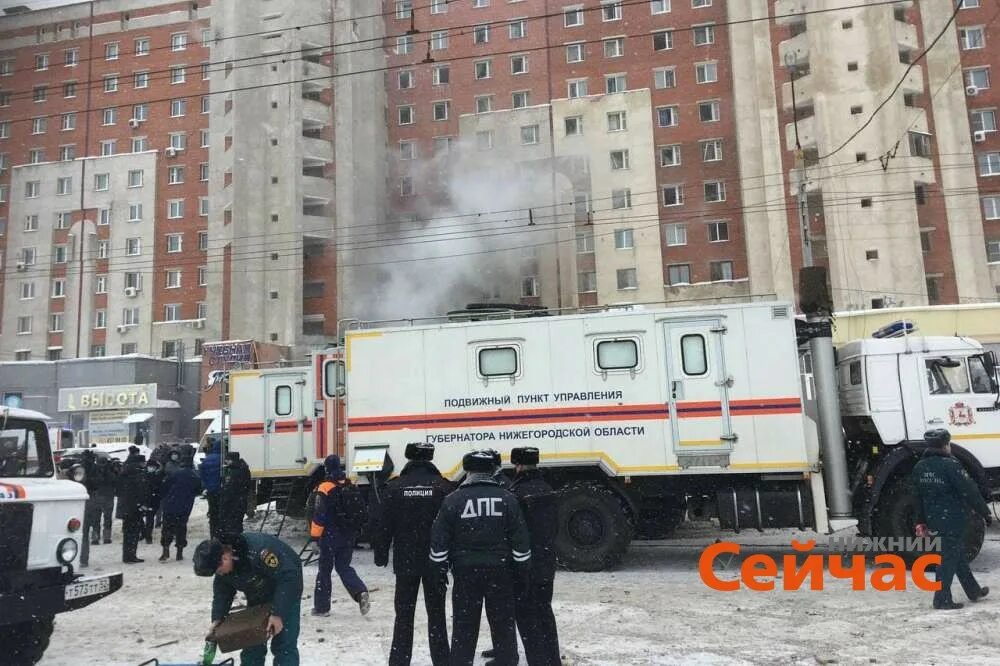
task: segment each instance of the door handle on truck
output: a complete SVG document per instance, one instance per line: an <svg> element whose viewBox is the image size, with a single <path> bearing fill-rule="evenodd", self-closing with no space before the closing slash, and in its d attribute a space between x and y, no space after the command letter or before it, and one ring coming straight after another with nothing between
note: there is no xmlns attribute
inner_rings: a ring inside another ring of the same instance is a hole
<svg viewBox="0 0 1000 666"><path fill-rule="evenodd" d="M671 392L673 400L684 400L683 391L683 381L679 380L675 380L671 382Z"/></svg>

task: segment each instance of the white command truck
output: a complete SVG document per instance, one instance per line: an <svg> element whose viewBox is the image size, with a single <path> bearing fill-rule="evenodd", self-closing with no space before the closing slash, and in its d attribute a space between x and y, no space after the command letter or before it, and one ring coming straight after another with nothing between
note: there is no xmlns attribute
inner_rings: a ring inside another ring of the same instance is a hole
<svg viewBox="0 0 1000 666"><path fill-rule="evenodd" d="M0 663L31 664L39 661L48 645L56 614L84 607L118 590L122 584L122 573L86 577L74 572L73 566L80 544L87 491L81 483L57 478L47 428L48 417L37 412L14 408L0 408L0 655Z"/></svg>
<svg viewBox="0 0 1000 666"><path fill-rule="evenodd" d="M617 563L633 537L667 537L682 520L716 518L723 529L810 528L825 533L857 524L863 535L912 537L916 505L908 474L923 450L922 432L933 427L948 427L956 440L955 452L987 496L1000 486L1000 429L994 356L973 340L956 337L909 337L855 341L839 349L837 369L845 437L834 447L848 468L854 518L830 519L814 403L807 399L795 318L790 304L772 303L668 309L613 309L585 314L540 316L536 313L485 314L396 326L355 323L346 331L341 348L316 353L309 367L234 373L232 381L232 443L261 479L297 476L302 500L326 453L346 451L349 473L372 485L404 465L405 444L417 441L436 444L435 462L447 477L460 479L462 455L474 449L493 448L508 461L510 448L538 446L543 470L560 497L557 557L569 569L598 570ZM968 545L971 555L981 548L985 526L975 517Z"/></svg>

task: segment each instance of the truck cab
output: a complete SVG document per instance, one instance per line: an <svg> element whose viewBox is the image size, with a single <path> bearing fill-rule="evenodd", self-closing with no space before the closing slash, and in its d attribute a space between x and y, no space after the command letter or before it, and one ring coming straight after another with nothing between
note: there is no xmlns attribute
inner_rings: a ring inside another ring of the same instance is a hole
<svg viewBox="0 0 1000 666"><path fill-rule="evenodd" d="M37 412L15 408L0 408L0 644L12 663L35 663L40 660L48 644L56 614L84 607L118 590L122 584L122 573L82 578L73 568L80 544L87 492L82 484L57 477L46 423L49 417Z"/></svg>

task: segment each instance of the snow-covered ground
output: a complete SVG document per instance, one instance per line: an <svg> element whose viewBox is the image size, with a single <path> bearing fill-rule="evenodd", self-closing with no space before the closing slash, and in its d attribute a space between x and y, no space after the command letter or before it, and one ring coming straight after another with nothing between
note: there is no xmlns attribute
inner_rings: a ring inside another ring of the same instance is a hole
<svg viewBox="0 0 1000 666"><path fill-rule="evenodd" d="M554 605L566 662L576 665L648 664L687 666L754 664L1000 664L1000 550L1000 528L994 527L973 569L982 584L994 587L988 600L955 612L933 612L929 594L915 589L888 593L850 591L850 582L828 578L825 591L720 593L704 587L697 574L698 558L703 548L719 537L736 539L748 551L781 555L792 538L809 536L790 531L734 536L688 528L674 541L636 542L617 571L591 574L561 572L557 575ZM120 523L115 523L115 544L91 549L91 572L125 570L124 590L86 608L60 616L43 665L137 665L156 656L162 664L196 663L209 623L212 580L193 576L190 561L158 563L159 544L139 546L144 564L121 566ZM317 565L306 567L300 649L303 666L386 664L391 638L393 611L391 570L374 567L370 550L355 553L355 566L373 592L371 613L364 618L336 581L331 617L317 619L308 614ZM418 604L413 664L430 665L422 604ZM198 502L191 522L188 555L207 532L203 501ZM298 548L305 540L300 524L288 523L282 536ZM488 628L484 620L479 649L488 647ZM956 581L955 600L966 601Z"/></svg>

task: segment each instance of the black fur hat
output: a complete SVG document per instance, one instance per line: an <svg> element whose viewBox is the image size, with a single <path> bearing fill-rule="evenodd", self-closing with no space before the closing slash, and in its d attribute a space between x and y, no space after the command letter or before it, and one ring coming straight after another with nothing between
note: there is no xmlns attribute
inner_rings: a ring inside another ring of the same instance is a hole
<svg viewBox="0 0 1000 666"><path fill-rule="evenodd" d="M467 454L463 457L463 469L467 472L492 474L495 468L494 456L491 452L483 451L474 451Z"/></svg>
<svg viewBox="0 0 1000 666"><path fill-rule="evenodd" d="M511 463L515 465L538 465L540 457L539 449L535 447L519 447L511 450Z"/></svg>
<svg viewBox="0 0 1000 666"><path fill-rule="evenodd" d="M405 454L405 458L409 460L420 461L432 461L434 456L435 448L433 444L429 443L415 442L411 442L406 445Z"/></svg>

